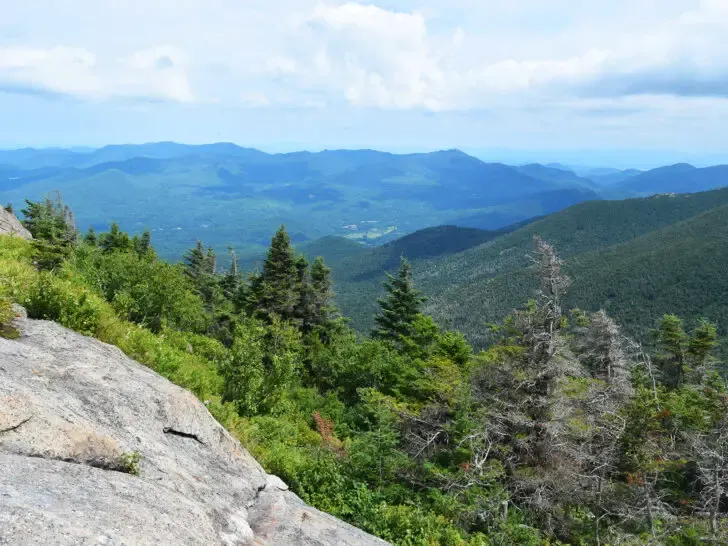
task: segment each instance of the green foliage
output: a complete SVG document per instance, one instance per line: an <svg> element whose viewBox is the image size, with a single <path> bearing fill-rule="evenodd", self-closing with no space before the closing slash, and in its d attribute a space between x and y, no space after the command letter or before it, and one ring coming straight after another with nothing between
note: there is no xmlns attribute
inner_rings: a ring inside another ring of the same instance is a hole
<svg viewBox="0 0 728 546"><path fill-rule="evenodd" d="M56 193L55 198L47 197L42 201L37 202L26 200L26 208L22 210L25 219L23 223L33 236L33 245L35 249L35 259L39 268L49 270L56 268L69 256L77 242L78 234L75 227L75 221L72 211L63 202L59 193Z"/></svg>
<svg viewBox="0 0 728 546"><path fill-rule="evenodd" d="M233 402L241 415L250 416L263 412L270 412L283 397L285 392L294 384L301 364L302 345L299 330L274 316L271 323L267 325L253 318L244 319L237 327L233 343L228 357L219 369L224 381L223 401Z"/></svg>
<svg viewBox="0 0 728 546"><path fill-rule="evenodd" d="M107 252L102 248L83 246L74 256L72 269L79 272L88 284L92 286L110 303L121 317L149 328L158 333L166 326L199 332L206 331L210 320L205 314L202 300L192 292L190 283L183 274L180 266L174 266L158 259L151 253L140 254L130 249Z"/></svg>
<svg viewBox="0 0 728 546"><path fill-rule="evenodd" d="M475 347L484 348L494 341L487 325L503 320L510 312L532 297L539 285L528 258L534 234L538 234L555 246L567 261L563 271L576 281L565 301L565 307L577 307L591 312L604 309L621 324L627 333L647 344L650 340L649 332L665 313L674 313L683 317L690 328L700 316L716 323L719 338L728 334L722 319L727 313L728 278L723 273L726 268L728 188L703 193L659 196L621 201L596 201L580 204L538 220L486 242L457 252L419 258L420 246L402 252L411 260L414 282L429 298L425 310L440 324L462 332ZM328 242L315 248L331 265L340 308L359 332L370 331L377 297L381 295L380 282L385 271L393 272L387 245L373 250L341 249ZM331 258L325 252L326 246L334 249Z"/></svg>
<svg viewBox="0 0 728 546"><path fill-rule="evenodd" d="M17 339L19 336L19 332L12 324L13 319L15 318L15 314L13 310L11 300L0 296L0 337L8 339Z"/></svg>
<svg viewBox="0 0 728 546"><path fill-rule="evenodd" d="M101 324L103 313L110 311L102 304L101 299L86 289L76 287L72 284L61 279L48 272L41 272L32 286L25 302L30 317L55 321L69 328L88 335L96 335Z"/></svg>
<svg viewBox="0 0 728 546"><path fill-rule="evenodd" d="M274 315L284 320L292 320L296 318L296 310L299 303L304 278L305 266L297 259L291 246L290 237L282 225L274 236L263 264L261 272L252 276L247 306L249 311L266 320L270 321Z"/></svg>
<svg viewBox="0 0 728 546"><path fill-rule="evenodd" d="M139 452L129 452L121 454L119 462L121 471L135 476L140 476L140 466L141 456Z"/></svg>
<svg viewBox="0 0 728 546"><path fill-rule="evenodd" d="M97 246L98 242L98 238L95 231L93 227L90 227L88 231L84 236L83 241L89 246L93 247Z"/></svg>
<svg viewBox="0 0 728 546"><path fill-rule="evenodd" d="M406 259L402 257L397 277L390 275L384 285L387 295L386 299L378 300L380 307L380 314L375 317L376 326L372 333L372 337L390 342L398 346L402 344L406 339L411 338L416 334L420 337L427 337L428 329L422 322L415 329L415 323L420 315L422 306L426 299L413 286L411 274L411 267Z"/></svg>
<svg viewBox="0 0 728 546"><path fill-rule="evenodd" d="M331 302L332 290L328 267L319 259L310 264L294 254L284 229L278 232L263 270L246 285L235 265L222 275L215 270L214 254L200 245L189 253L186 265L172 266L158 259L143 235L131 239L118 229L105 246L84 242L50 272L32 268L32 246L25 241L0 237L0 302L24 303L31 317L51 319L120 347L125 353L199 396L217 419L236 435L269 471L281 476L304 501L399 545L469 545L634 543L693 544L698 536L725 542L723 490L716 497L706 475L728 481L728 462L713 455L727 447L728 399L725 382L715 373L717 333L713 324L702 320L688 334L678 316L665 316L657 328L658 351L652 355L626 340L614 321L605 314L561 310L561 263L552 248L542 256L540 274L548 273L541 296L490 330L491 347L474 355L461 333L444 330L422 309L423 299L415 289L405 261L399 276L390 279L377 339L363 339L347 328ZM128 453L119 462L127 472L139 472L139 454Z"/></svg>
<svg viewBox="0 0 728 546"><path fill-rule="evenodd" d="M113 222L108 233L101 234L99 238L99 245L104 253L121 252L125 252L133 249L132 241L127 233L121 231L119 225L115 222Z"/></svg>

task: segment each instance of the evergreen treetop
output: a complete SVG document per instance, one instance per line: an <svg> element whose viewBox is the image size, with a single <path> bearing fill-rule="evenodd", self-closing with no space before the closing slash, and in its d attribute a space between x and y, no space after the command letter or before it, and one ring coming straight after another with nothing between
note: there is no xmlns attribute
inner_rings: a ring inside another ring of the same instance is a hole
<svg viewBox="0 0 728 546"><path fill-rule="evenodd" d="M284 320L289 320L295 317L295 311L300 299L300 272L298 263L291 245L290 238L283 225L272 238L271 244L263 264L262 271L252 277L249 306L250 310L268 319L275 315Z"/></svg>
<svg viewBox="0 0 728 546"><path fill-rule="evenodd" d="M396 276L389 275L384 284L387 294L386 298L377 300L380 306L380 314L375 317L376 326L372 332L372 338L397 342L403 337L411 337L414 332L414 325L416 320L421 313L422 306L427 298L423 296L414 287L411 276L411 267L408 261L402 256L399 270Z"/></svg>

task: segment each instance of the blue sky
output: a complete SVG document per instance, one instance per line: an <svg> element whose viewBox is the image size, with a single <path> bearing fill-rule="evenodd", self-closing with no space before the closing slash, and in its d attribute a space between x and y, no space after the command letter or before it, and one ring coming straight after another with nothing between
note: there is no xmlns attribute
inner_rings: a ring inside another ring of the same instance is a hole
<svg viewBox="0 0 728 546"><path fill-rule="evenodd" d="M497 159L610 163L642 166L682 159L705 163L728 160L728 5L727 0L476 0L403 0L369 3L304 0L37 0L31 2L0 1L0 147L93 145L168 140L196 143L226 141L272 150L368 147L401 151L458 147Z"/></svg>

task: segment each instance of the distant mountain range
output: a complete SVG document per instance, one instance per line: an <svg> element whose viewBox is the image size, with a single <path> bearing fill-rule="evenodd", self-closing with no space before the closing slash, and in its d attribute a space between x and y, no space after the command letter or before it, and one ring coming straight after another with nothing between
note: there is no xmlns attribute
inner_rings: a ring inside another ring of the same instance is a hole
<svg viewBox="0 0 728 546"><path fill-rule="evenodd" d="M728 185L728 166L699 169L683 164L645 172L596 169L575 172L559 164L514 166L485 162L457 150L401 155L371 150L334 150L272 154L227 143L196 145L162 142L139 145L112 145L95 150L27 149L0 151L0 201L11 202L20 210L24 198L37 199L57 189L75 210L80 228L106 229L109 218L119 222L122 228L134 232L151 228L155 244L165 258L176 260L200 238L222 255L230 244L243 259L253 260L261 254L271 234L281 223L286 225L294 240L300 243L331 234L376 246L430 226L451 225L496 231L509 225L547 215L578 203L653 194L705 190Z"/></svg>

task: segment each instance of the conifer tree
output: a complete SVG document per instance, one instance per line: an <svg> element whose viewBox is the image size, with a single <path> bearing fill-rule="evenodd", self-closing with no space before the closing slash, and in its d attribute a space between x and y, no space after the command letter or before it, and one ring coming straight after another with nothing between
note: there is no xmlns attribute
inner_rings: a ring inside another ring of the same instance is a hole
<svg viewBox="0 0 728 546"><path fill-rule="evenodd" d="M376 324L371 336L377 339L388 340L396 343L402 339L410 337L414 332L414 324L421 312L422 304L427 300L414 288L411 276L411 266L405 258L401 258L400 268L396 276L389 275L384 284L387 294L387 298L378 300L381 309L380 314L375 317Z"/></svg>
<svg viewBox="0 0 728 546"><path fill-rule="evenodd" d="M239 271L237 256L232 247L228 247L228 251L231 261L229 269L224 275L221 281L221 285L225 297L235 303L237 296L242 284L242 280Z"/></svg>
<svg viewBox="0 0 728 546"><path fill-rule="evenodd" d="M289 320L295 317L296 308L300 301L300 270L285 227L281 226L272 239L266 258L263 264L262 271L251 279L251 288L248 300L249 312L270 320L274 314L285 320Z"/></svg>
<svg viewBox="0 0 728 546"><path fill-rule="evenodd" d="M334 294L332 289L331 272L325 263L322 257L317 257L314 261L311 267L311 285L313 301L312 303L314 319L314 323L318 325L325 325L338 313L333 303Z"/></svg>
<svg viewBox="0 0 728 546"><path fill-rule="evenodd" d="M9 213L14 214L14 211L12 203L8 203L5 207L5 210Z"/></svg>
<svg viewBox="0 0 728 546"><path fill-rule="evenodd" d="M313 299L312 287L310 282L309 269L309 264L307 260L304 256L298 256L295 261L296 273L296 281L298 297L294 312L294 318L304 332L308 333L312 329L314 320Z"/></svg>
<svg viewBox="0 0 728 546"><path fill-rule="evenodd" d="M84 242L89 245L95 247L98 243L98 239L95 231L93 227L92 225L84 237Z"/></svg>
<svg viewBox="0 0 728 546"><path fill-rule="evenodd" d="M674 388L681 385L686 374L690 371L686 357L686 346L689 341L688 337L683 328L682 320L674 315L664 315L661 320L656 335L660 351L658 355L658 360L661 369L663 382L667 385Z"/></svg>
<svg viewBox="0 0 728 546"><path fill-rule="evenodd" d="M105 253L116 251L127 251L133 249L133 244L127 233L122 231L117 223L113 222L110 227L110 232L101 234L99 241L100 246Z"/></svg>
<svg viewBox="0 0 728 546"><path fill-rule="evenodd" d="M216 255L214 249L210 246L207 251L206 260L206 273L213 275L216 273L217 266L216 263Z"/></svg>
<svg viewBox="0 0 728 546"><path fill-rule="evenodd" d="M145 230L141 236L135 236L133 239L133 246L136 253L140 256L144 256L148 254L151 250L151 234L149 230Z"/></svg>
<svg viewBox="0 0 728 546"><path fill-rule="evenodd" d="M34 238L33 245L36 251L36 263L40 269L52 269L58 266L70 253L78 241L78 233L75 227L73 214L68 206L63 203L60 193L56 192L55 198L46 197L42 202L34 202L26 199L26 208L22 210L24 217L23 225L30 231Z"/></svg>
<svg viewBox="0 0 728 546"><path fill-rule="evenodd" d="M185 274L189 278L194 282L205 272L205 257L202 242L198 240L196 247L188 251L184 256Z"/></svg>

